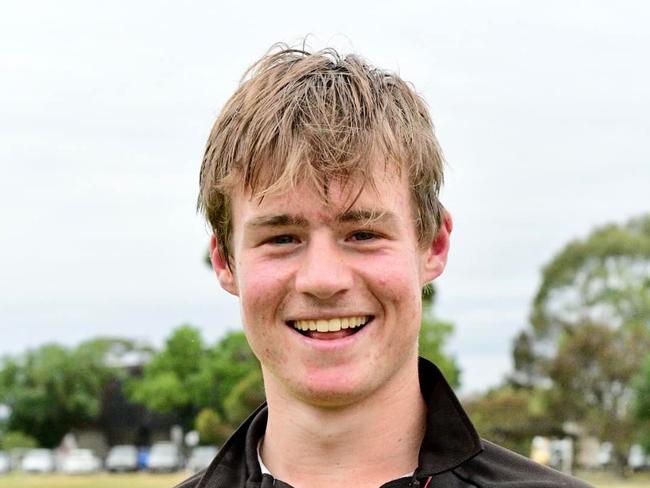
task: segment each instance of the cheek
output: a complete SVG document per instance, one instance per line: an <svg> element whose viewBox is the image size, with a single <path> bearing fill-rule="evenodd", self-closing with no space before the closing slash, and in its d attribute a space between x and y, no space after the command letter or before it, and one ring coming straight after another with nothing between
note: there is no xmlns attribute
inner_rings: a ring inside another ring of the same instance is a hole
<svg viewBox="0 0 650 488"><path fill-rule="evenodd" d="M420 292L419 275L416 263L412 260L393 256L392 257L382 260L381 265L370 266L365 268L365 273L372 276L370 279L376 284L384 299L396 303L402 303L412 297L419 297Z"/></svg>
<svg viewBox="0 0 650 488"><path fill-rule="evenodd" d="M286 297L287 281L286 277L275 268L260 266L249 267L255 271L249 273L246 268L242 268L238 282L242 317L247 337L254 351L258 357L267 355L264 350L268 345L273 343L271 336L276 332L276 319Z"/></svg>
<svg viewBox="0 0 650 488"><path fill-rule="evenodd" d="M278 301L285 293L287 280L286 275L276 266L253 265L241 268L241 273L239 277L238 283L242 308L244 312L250 311L256 321L268 320L271 317L267 316L276 312L276 307L272 307L273 303Z"/></svg>

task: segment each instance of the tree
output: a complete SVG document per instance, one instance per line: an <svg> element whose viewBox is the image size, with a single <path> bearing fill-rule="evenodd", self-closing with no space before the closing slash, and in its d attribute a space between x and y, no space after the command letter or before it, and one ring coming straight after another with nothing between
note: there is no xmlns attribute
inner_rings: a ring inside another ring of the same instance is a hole
<svg viewBox="0 0 650 488"><path fill-rule="evenodd" d="M142 377L132 379L127 382L127 394L132 401L144 404L154 412L177 414L180 424L189 429L195 424L198 413L204 409L212 409L223 424L221 431L233 429L237 424L241 409L251 406L250 395L254 386L249 378L252 373L259 374L259 365L242 332L229 332L211 348L205 344L198 329L184 324L173 331L167 340L163 349L154 355L144 369ZM264 397L260 381L257 394L253 396L261 402ZM234 395L226 408L226 399L230 398L235 390L247 395ZM237 410L237 415L231 415L231 409Z"/></svg>
<svg viewBox="0 0 650 488"><path fill-rule="evenodd" d="M262 375L261 370L258 368L252 370L236 384L225 399L224 404L224 408L228 415L228 420L233 427L238 425L246 419L251 413L256 408L265 400L265 395Z"/></svg>
<svg viewBox="0 0 650 488"><path fill-rule="evenodd" d="M110 341L106 341L103 345L98 342L83 343L73 349L54 344L45 345L20 356L3 358L0 370L0 402L8 406L11 412L8 421L8 429L15 431L20 431L35 438L42 446L54 447L70 429L87 425L99 413L102 388L116 371L105 363L105 352L109 349Z"/></svg>
<svg viewBox="0 0 650 488"><path fill-rule="evenodd" d="M640 358L650 350L650 335L647 330L638 327L612 328L602 324L587 323L575 329L574 333L563 338L556 354L548 364L548 373L554 386L549 395L549 411L560 412L569 420L578 421L589 428L590 432L599 438L613 443L619 464L625 464L626 456L638 426L630 409L631 381L638 371Z"/></svg>
<svg viewBox="0 0 650 488"><path fill-rule="evenodd" d="M30 449L38 447L38 443L36 439L19 431L10 431L3 434L0 438L0 449L6 451L10 451L14 449Z"/></svg>
<svg viewBox="0 0 650 488"><path fill-rule="evenodd" d="M542 282L534 300L530 321L537 338L556 339L561 335L585 323L602 323L612 327L622 327L638 324L650 329L650 214L631 220L624 225L612 224L597 229L585 239L571 242L545 266L542 272Z"/></svg>
<svg viewBox="0 0 650 488"><path fill-rule="evenodd" d="M636 440L640 441L645 448L646 452L650 452L650 352L645 357L640 371L633 381L634 395L634 411L635 419L639 422L641 427L637 433Z"/></svg>
<svg viewBox="0 0 650 488"><path fill-rule="evenodd" d="M513 349L515 367L514 382L526 386L546 386L552 411L561 420L578 422L591 433L614 444L620 461L632 441L635 424L630 407L631 380L638 371L650 345L650 214L622 224L612 224L596 229L586 238L570 242L543 268L541 285L534 299L530 319L531 326L516 338Z"/></svg>
<svg viewBox="0 0 650 488"><path fill-rule="evenodd" d="M198 330L188 325L183 325L174 330L166 342L163 350L153 355L145 367L141 378L133 378L127 381L126 386L127 394L131 401L141 403L153 411L164 413L177 413L180 423L189 428L200 408L213 405L216 401L214 387L214 379L211 374L209 353Z"/></svg>
<svg viewBox="0 0 650 488"><path fill-rule="evenodd" d="M264 400L264 395L260 364L250 348L243 331L234 331L226 334L210 351L212 373L217 380L216 385L216 395L219 400L215 406L221 416L235 428L242 419L242 410L249 413ZM254 398L252 401L250 395Z"/></svg>
<svg viewBox="0 0 650 488"><path fill-rule="evenodd" d="M210 408L205 408L200 411L195 420L195 429L199 434L200 444L210 444L218 446L222 445L232 432L232 428L227 424L223 420L216 411Z"/></svg>
<svg viewBox="0 0 650 488"><path fill-rule="evenodd" d="M466 399L463 403L476 428L484 438L526 456L530 455L531 441L535 435L558 435L561 431L561 427L554 419L547 415L548 409L546 397L543 390L522 388L507 383L494 388L483 394Z"/></svg>
<svg viewBox="0 0 650 488"><path fill-rule="evenodd" d="M423 305L421 325L419 336L419 351L420 355L435 363L440 369L449 383L453 386L457 387L460 383L460 370L454 357L450 356L444 352L444 347L449 337L453 332L454 327L452 323L443 321L437 319L433 311L433 307L435 300L435 288L429 286L422 292L422 301Z"/></svg>

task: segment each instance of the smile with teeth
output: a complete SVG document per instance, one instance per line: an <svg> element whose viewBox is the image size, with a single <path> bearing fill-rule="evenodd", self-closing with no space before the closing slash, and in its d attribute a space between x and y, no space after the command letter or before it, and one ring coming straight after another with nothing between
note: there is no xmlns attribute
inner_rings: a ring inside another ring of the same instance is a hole
<svg viewBox="0 0 650 488"><path fill-rule="evenodd" d="M359 328L368 323L371 317L369 316L354 316L350 317L344 317L325 320L326 319L310 320L300 320L294 321L290 324L298 331L335 332L345 329L354 329Z"/></svg>

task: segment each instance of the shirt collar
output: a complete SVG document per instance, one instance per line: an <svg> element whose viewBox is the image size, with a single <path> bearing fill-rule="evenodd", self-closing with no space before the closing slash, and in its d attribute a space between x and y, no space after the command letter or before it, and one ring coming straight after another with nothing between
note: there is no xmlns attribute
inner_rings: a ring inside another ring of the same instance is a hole
<svg viewBox="0 0 650 488"><path fill-rule="evenodd" d="M481 439L451 388L438 368L433 363L421 357L418 364L419 370L420 388L427 407L427 424L419 455L419 467L415 474L418 478L437 474L454 468L482 452Z"/></svg>

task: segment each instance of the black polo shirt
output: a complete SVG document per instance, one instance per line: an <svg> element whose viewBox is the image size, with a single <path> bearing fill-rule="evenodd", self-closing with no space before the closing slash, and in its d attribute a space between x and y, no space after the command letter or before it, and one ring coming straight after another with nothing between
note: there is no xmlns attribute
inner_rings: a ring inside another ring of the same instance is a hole
<svg viewBox="0 0 650 488"><path fill-rule="evenodd" d="M473 487L544 488L558 487L575 488L589 488L588 484L555 471L480 438L452 390L437 367L421 357L419 363L420 388L427 406L427 427L420 449L418 466L413 475L384 483L380 488L450 488ZM294 488L268 474L262 475L257 455L257 446L265 431L268 411L265 404L260 407L244 422L224 445L208 468L178 485L177 488Z"/></svg>

